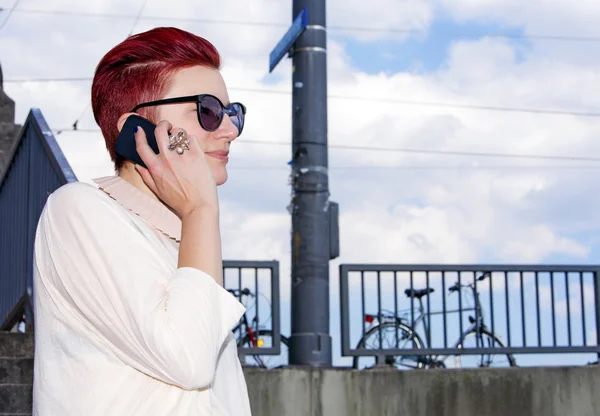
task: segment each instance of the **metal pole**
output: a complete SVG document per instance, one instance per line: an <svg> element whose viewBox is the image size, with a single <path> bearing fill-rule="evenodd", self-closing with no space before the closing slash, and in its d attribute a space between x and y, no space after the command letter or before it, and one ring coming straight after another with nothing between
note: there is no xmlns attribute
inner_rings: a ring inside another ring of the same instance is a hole
<svg viewBox="0 0 600 416"><path fill-rule="evenodd" d="M594 278L594 293L595 309L596 331L596 347L600 346L600 270L595 271L593 276ZM598 355L598 361L600 364L600 352L596 355ZM584 302L583 298L581 302Z"/></svg>
<svg viewBox="0 0 600 416"><path fill-rule="evenodd" d="M306 7L308 12L308 26L295 43L291 51L293 60L292 133L293 140L292 159L292 199L290 208L292 219L292 317L289 365L302 365L314 367L331 367L331 337L329 331L329 280L330 238L327 131L326 12L325 0L293 0L293 19Z"/></svg>

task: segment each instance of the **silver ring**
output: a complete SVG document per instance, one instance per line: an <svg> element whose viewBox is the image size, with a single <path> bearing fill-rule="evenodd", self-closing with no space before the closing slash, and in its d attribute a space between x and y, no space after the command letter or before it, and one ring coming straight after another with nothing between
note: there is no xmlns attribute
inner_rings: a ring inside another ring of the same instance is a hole
<svg viewBox="0 0 600 416"><path fill-rule="evenodd" d="M185 150L189 150L189 146L190 140L187 136L186 130L182 130L175 135L169 135L169 143L168 150L172 151L175 150L179 155L183 154Z"/></svg>

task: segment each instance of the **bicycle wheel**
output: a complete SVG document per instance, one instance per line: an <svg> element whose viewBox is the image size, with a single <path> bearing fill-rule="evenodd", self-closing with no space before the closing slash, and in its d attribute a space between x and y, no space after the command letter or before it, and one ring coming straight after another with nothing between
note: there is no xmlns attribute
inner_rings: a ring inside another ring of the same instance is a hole
<svg viewBox="0 0 600 416"><path fill-rule="evenodd" d="M458 355L454 356L454 363L456 368L497 367L516 367L516 359L510 354L473 354L471 355ZM481 348L504 348L505 344L497 337L493 335L486 329L481 329L479 339L475 330L466 334L458 344L458 348L468 349Z"/></svg>
<svg viewBox="0 0 600 416"><path fill-rule="evenodd" d="M243 365L252 366L257 366L265 368L274 368L288 365L289 355L289 341L287 337L280 335L281 343L280 355L256 355L246 354ZM244 348L271 348L273 345L273 331L261 328L256 335L253 343L247 333L241 341L237 346Z"/></svg>
<svg viewBox="0 0 600 416"><path fill-rule="evenodd" d="M372 327L357 344L357 349L362 348L377 350L394 348L403 349L419 349L423 348L423 343L420 337L410 327L403 323L399 322L383 322L385 323ZM385 364L395 366L400 369L407 369L421 368L425 367L424 357L418 356L385 356ZM356 369L370 368L376 365L376 358L368 356L356 356L353 361L353 367ZM379 329L381 326L381 341L380 343ZM397 331L398 344L396 344L396 329Z"/></svg>

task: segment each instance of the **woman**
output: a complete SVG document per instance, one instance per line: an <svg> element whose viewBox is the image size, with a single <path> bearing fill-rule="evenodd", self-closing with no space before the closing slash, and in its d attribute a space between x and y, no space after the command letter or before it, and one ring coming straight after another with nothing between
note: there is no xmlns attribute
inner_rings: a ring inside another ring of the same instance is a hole
<svg viewBox="0 0 600 416"><path fill-rule="evenodd" d="M92 85L92 107L118 175L96 180L98 187L82 183L67 184L49 196L38 225L35 246L35 325L34 415L46 416L139 415L251 415L247 390L231 329L246 310L222 285L222 266L217 189L227 178L227 156L231 144L243 129L245 109L241 104L231 104L220 71L220 57L214 47L204 39L174 28L159 28L130 37L107 53L98 65ZM133 111L157 124L155 133L160 153L154 154L141 127L135 135L136 148L147 169L116 155L114 148L119 131Z"/></svg>

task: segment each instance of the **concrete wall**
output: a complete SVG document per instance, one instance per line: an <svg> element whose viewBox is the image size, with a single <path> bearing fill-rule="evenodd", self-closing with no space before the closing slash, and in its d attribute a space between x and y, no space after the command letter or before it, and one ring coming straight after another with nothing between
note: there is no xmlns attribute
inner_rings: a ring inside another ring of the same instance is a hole
<svg viewBox="0 0 600 416"><path fill-rule="evenodd" d="M410 416L600 416L600 369L596 367L556 367L551 368L523 368L501 369L401 371L383 369L363 371L343 369L314 370L293 368L270 370L244 368L254 416L377 416L381 415Z"/></svg>

